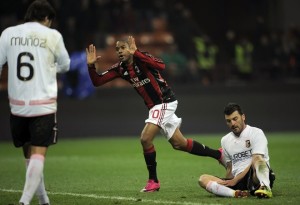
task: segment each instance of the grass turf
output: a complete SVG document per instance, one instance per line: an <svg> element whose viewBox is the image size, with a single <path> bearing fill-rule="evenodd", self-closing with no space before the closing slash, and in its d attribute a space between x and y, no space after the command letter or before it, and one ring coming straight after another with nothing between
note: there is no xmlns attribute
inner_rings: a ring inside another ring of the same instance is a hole
<svg viewBox="0 0 300 205"><path fill-rule="evenodd" d="M161 188L159 192L151 193L139 193L140 189L145 185L148 176L141 149L139 138L98 138L61 140L58 144L49 148L44 169L46 186L52 205L96 205L103 204L107 205L148 204L177 204L196 205L229 204L234 205L243 204L247 205L268 204L298 204L300 198L298 194L300 181L298 173L299 168L300 138L300 133L267 133L269 144L269 152L271 160L271 165L277 175L273 191L274 198L268 199L258 199L254 197L243 199L238 199L217 197L200 188L197 183L198 178L203 172L219 176L224 176L225 172L215 159L204 157L199 157L178 151L174 151L166 140L162 137L156 137L155 144L157 152L158 176L161 182ZM23 187L25 175L25 167L21 149L14 148L11 142L0 142L0 205L8 205L17 204ZM213 148L219 148L221 134L210 135L188 136ZM35 197L32 204L39 204Z"/></svg>

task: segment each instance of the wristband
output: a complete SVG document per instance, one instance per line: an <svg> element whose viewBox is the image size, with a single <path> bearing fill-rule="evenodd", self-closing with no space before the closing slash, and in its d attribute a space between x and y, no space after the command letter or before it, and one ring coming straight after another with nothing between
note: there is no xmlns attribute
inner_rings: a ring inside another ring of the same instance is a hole
<svg viewBox="0 0 300 205"><path fill-rule="evenodd" d="M95 65L93 64L87 64L88 66L88 68L92 68L95 69Z"/></svg>

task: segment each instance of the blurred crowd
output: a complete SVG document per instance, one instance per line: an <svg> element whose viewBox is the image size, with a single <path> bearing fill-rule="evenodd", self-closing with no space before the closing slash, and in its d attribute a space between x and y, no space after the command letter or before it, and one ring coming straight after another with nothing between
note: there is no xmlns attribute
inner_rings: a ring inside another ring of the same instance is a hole
<svg viewBox="0 0 300 205"><path fill-rule="evenodd" d="M241 32L229 28L224 32L220 34L218 39L201 28L190 8L186 6L184 0L172 0L168 1L158 0L148 1L132 0L51 0L57 11L57 20L54 26L62 33L70 55L77 53L80 59L85 59L77 52L82 52L88 44L92 42L99 48L99 52L112 54L111 49L116 38L130 34L137 36L138 45L161 58L165 61L167 68L164 74L169 81L180 84L193 83L206 86L217 84L242 84L254 82L298 82L300 78L300 29L298 25L285 30L271 30L266 28L263 16L257 16L257 29L250 32ZM28 1L23 0L6 3L3 8L11 9L15 12L2 12L0 18L0 27L1 31L5 28L21 21ZM73 73L63 79L69 80L70 87L79 86L77 70L82 68L73 68ZM115 59L111 56L109 61L104 65L109 65ZM156 40L150 41L154 36L159 36ZM79 63L75 65L85 65Z"/></svg>

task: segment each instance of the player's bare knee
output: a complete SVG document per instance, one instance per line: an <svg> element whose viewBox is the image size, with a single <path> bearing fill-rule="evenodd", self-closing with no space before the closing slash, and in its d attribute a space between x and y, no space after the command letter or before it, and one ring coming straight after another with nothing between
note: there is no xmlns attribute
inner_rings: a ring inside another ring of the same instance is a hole
<svg viewBox="0 0 300 205"><path fill-rule="evenodd" d="M260 155L254 155L252 159L253 162L260 161L258 160L263 160L262 156Z"/></svg>
<svg viewBox="0 0 300 205"><path fill-rule="evenodd" d="M144 146L146 146L152 143L152 141L150 137L147 137L147 135L141 135L140 140L141 144Z"/></svg>
<svg viewBox="0 0 300 205"><path fill-rule="evenodd" d="M262 166L266 165L266 163L262 156L258 155L256 156L254 156L252 162L252 164L255 166L253 167Z"/></svg>
<svg viewBox="0 0 300 205"><path fill-rule="evenodd" d="M178 150L186 151L186 145L187 147L186 142L187 141L183 140L179 139L181 138L172 137L169 141L170 144L172 145L173 149Z"/></svg>
<svg viewBox="0 0 300 205"><path fill-rule="evenodd" d="M180 147L181 146L175 145L172 144L173 149L176 150L181 150Z"/></svg>
<svg viewBox="0 0 300 205"><path fill-rule="evenodd" d="M170 141L171 145L172 145L173 149L178 150L185 150L185 145L182 143L175 141Z"/></svg>
<svg viewBox="0 0 300 205"><path fill-rule="evenodd" d="M199 186L204 187L202 188L206 188L206 186L208 179L208 175L204 174L205 175L201 175L199 178L198 182Z"/></svg>
<svg viewBox="0 0 300 205"><path fill-rule="evenodd" d="M146 145L147 144L147 140L145 138L141 137L140 140L140 141L142 145Z"/></svg>

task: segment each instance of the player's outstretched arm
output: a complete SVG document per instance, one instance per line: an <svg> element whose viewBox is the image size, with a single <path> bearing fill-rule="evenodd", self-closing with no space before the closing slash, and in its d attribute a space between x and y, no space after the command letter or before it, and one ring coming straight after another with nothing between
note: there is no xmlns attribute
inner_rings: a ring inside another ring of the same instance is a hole
<svg viewBox="0 0 300 205"><path fill-rule="evenodd" d="M101 56L97 56L97 52L96 47L92 44L91 43L87 49L86 47L86 56L87 64L92 66L93 65L98 64L98 63L100 60Z"/></svg>
<svg viewBox="0 0 300 205"><path fill-rule="evenodd" d="M129 49L128 49L131 54L135 54L134 53L137 49L137 48L134 37L133 36L129 36L128 39L128 41Z"/></svg>

